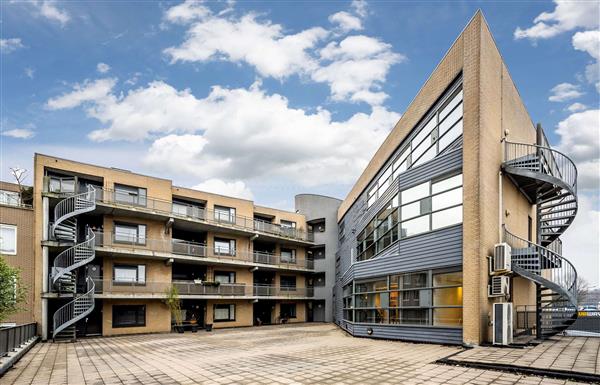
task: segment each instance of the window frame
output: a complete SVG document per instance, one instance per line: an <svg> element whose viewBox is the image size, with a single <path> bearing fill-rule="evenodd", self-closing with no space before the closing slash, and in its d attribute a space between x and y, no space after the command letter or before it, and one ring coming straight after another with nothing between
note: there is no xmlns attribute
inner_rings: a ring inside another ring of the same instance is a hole
<svg viewBox="0 0 600 385"><path fill-rule="evenodd" d="M124 244L131 244L145 246L147 241L147 225L145 224L134 223L120 222L114 222L113 235L114 233L114 242ZM118 239L117 234L117 227L122 227L135 228L136 234L134 243L133 241L122 240ZM144 237L142 238L140 236L140 229L144 227ZM143 238L143 243L139 240Z"/></svg>
<svg viewBox="0 0 600 385"><path fill-rule="evenodd" d="M216 221L220 223L222 222L227 223L236 224L236 208L227 206L217 205L213 205L213 216ZM227 213L224 212L227 211Z"/></svg>
<svg viewBox="0 0 600 385"><path fill-rule="evenodd" d="M0 251L1 255L9 255L16 256L18 253L18 226L10 224L0 224L0 229L7 229L14 230L14 252L6 251L5 250L1 248L4 246L0 246Z"/></svg>
<svg viewBox="0 0 600 385"><path fill-rule="evenodd" d="M112 316L112 328L117 328L140 327L146 327L146 311L147 309L145 304L140 305L136 304L130 305L113 304L111 308ZM119 324L115 321L115 317L117 313L115 308L120 308L121 311L126 308L137 308L135 317L136 319L136 324ZM138 321L139 313L136 313L141 309L143 309L143 323L137 323Z"/></svg>
<svg viewBox="0 0 600 385"><path fill-rule="evenodd" d="M236 254L237 244L236 239L224 238L216 237L214 238L213 239L213 249L214 253L218 255L231 256L236 256ZM224 243L228 243L228 252L226 253L219 250L217 246L217 242Z"/></svg>
<svg viewBox="0 0 600 385"><path fill-rule="evenodd" d="M236 320L236 305L234 304L213 304L213 322L235 322ZM216 313L217 308L225 309L223 308L227 307L228 314L228 318L224 319L225 318L220 318L218 319L216 318L217 312ZM233 312L233 316L232 318L232 314Z"/></svg>
<svg viewBox="0 0 600 385"><path fill-rule="evenodd" d="M116 203L123 203L141 207L147 207L148 197L147 192L147 188L117 183L114 183L114 196ZM127 200L122 200L118 198L119 194L126 194L131 197L132 197L131 201ZM134 195L133 190L137 190Z"/></svg>
<svg viewBox="0 0 600 385"><path fill-rule="evenodd" d="M280 303L279 316L281 318L283 318L284 313L282 309L283 306L288 306L294 310L289 312L290 314L286 317L289 319L296 319L297 317L297 304L295 303Z"/></svg>
<svg viewBox="0 0 600 385"><path fill-rule="evenodd" d="M119 263L117 264L113 264L112 274L112 283L116 285L121 285L126 286L130 285L137 286L146 286L146 274L147 268L146 270L147 264L123 264ZM117 280L116 277L116 273L117 269L136 270L136 277L135 281ZM140 267L143 267L143 280L140 280Z"/></svg>
<svg viewBox="0 0 600 385"><path fill-rule="evenodd" d="M236 272L234 271L228 271L220 270L218 271L214 271L213 276L214 276L213 281L218 282L220 282L220 284L235 284L236 282ZM229 282L225 282L217 281L217 275L222 276L227 276Z"/></svg>

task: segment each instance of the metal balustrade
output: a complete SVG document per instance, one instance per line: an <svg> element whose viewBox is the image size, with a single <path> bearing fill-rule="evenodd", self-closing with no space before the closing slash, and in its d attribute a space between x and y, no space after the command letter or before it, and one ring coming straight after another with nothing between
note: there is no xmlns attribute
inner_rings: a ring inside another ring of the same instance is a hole
<svg viewBox="0 0 600 385"><path fill-rule="evenodd" d="M303 230L284 226L239 215L233 215L192 205L175 202L175 208L172 201L148 197L132 197L128 195L121 194L111 189L103 188L97 190L96 201L106 204L127 206L138 210L143 209L183 219L188 219L201 221L209 224L230 227L237 229L254 233L259 232L291 239L306 241L312 241L312 233Z"/></svg>
<svg viewBox="0 0 600 385"><path fill-rule="evenodd" d="M305 298L314 296L314 288L299 288L285 287L270 285L251 285L243 283L225 283L205 282L188 280L158 281L119 281L100 279L95 282L95 293L113 296L125 296L146 295L160 297L165 296L166 291L173 286L177 288L179 295L209 296L264 297Z"/></svg>
<svg viewBox="0 0 600 385"><path fill-rule="evenodd" d="M37 323L29 323L25 324L0 328L0 357L3 357L14 351L22 346L31 339L37 336Z"/></svg>
<svg viewBox="0 0 600 385"><path fill-rule="evenodd" d="M213 258L224 261L265 264L271 265L283 268L292 268L314 269L314 261L303 258L296 258L290 259L278 254L255 251L236 250L232 252L224 252L217 248L210 248L206 244L176 239L160 239L138 238L126 237L122 235L117 236L113 233L95 232L95 243L96 247L101 247L122 248L130 250L168 253L203 258Z"/></svg>

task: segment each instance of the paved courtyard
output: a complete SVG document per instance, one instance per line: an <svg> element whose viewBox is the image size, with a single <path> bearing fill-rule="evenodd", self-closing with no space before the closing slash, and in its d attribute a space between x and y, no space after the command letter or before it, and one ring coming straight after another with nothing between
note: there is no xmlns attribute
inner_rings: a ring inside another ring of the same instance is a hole
<svg viewBox="0 0 600 385"><path fill-rule="evenodd" d="M480 369L434 364L436 360L461 351L458 347L353 338L330 324L305 324L215 331L210 333L163 334L105 338L82 339L73 344L39 343L19 361L15 367L0 378L2 385L17 384L421 384L574 384L575 382Z"/></svg>
<svg viewBox="0 0 600 385"><path fill-rule="evenodd" d="M539 369L545 369L576 372L580 373L600 375L600 338L594 337L572 337L554 336L537 346L518 349L489 347L481 346L463 352L452 357L452 360L467 362L500 364Z"/></svg>

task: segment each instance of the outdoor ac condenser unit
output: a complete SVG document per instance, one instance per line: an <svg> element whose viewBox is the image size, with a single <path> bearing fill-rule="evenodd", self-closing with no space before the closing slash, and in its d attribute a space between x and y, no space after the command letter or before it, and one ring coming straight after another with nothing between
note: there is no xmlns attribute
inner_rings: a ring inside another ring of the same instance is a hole
<svg viewBox="0 0 600 385"><path fill-rule="evenodd" d="M489 286L489 291L488 296L491 297L507 296L510 292L510 276L491 276L491 282Z"/></svg>
<svg viewBox="0 0 600 385"><path fill-rule="evenodd" d="M512 343L513 339L513 303L493 303L493 313L492 317L493 321L493 345L508 345Z"/></svg>
<svg viewBox="0 0 600 385"><path fill-rule="evenodd" d="M494 251L494 256L493 261L492 272L507 272L511 271L511 247L506 243L495 244Z"/></svg>

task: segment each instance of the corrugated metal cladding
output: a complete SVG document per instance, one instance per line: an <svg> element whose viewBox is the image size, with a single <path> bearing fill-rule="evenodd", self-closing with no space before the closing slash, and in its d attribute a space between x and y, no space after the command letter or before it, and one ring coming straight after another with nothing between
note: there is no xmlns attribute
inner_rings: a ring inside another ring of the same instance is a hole
<svg viewBox="0 0 600 385"><path fill-rule="evenodd" d="M373 259L352 264L352 258L356 256L356 237L373 217L400 191L426 181L462 170L462 140L459 139L452 149L427 163L403 173L376 203L367 209L367 199L365 190L343 218L345 235L340 241L338 253L341 257L335 290L335 313L338 324L350 333L356 336L449 344L462 344L462 329L458 328L428 327L350 323L343 321L343 307L342 288L353 280L373 278L397 273L449 267L462 266L462 225L457 225L401 240L380 253ZM372 336L366 333L369 327L373 330Z"/></svg>

